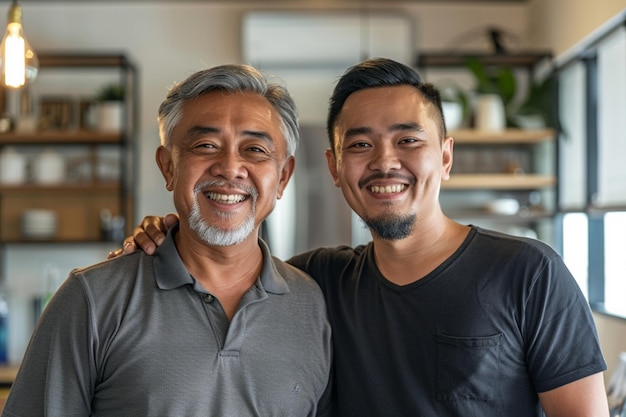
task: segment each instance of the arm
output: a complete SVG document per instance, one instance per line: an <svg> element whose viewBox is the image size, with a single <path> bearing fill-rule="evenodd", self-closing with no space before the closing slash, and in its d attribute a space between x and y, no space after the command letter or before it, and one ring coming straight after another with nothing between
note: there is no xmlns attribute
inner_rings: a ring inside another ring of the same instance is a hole
<svg viewBox="0 0 626 417"><path fill-rule="evenodd" d="M543 408L548 417L609 417L608 402L603 379L603 372L606 368L591 310L579 287L560 256L553 256L548 252L547 262L539 268L531 293L528 299L524 330L527 347L526 351L527 365Z"/></svg>
<svg viewBox="0 0 626 417"><path fill-rule="evenodd" d="M608 405L602 373L597 373L546 392L539 393L539 397L544 411L548 417L609 417Z"/></svg>
<svg viewBox="0 0 626 417"><path fill-rule="evenodd" d="M55 294L44 310L33 333L26 352L4 408L5 415L18 416L41 416L45 415L68 416L91 416L91 406L97 374L93 353L94 340L89 313L88 301L82 288L76 279L68 278Z"/></svg>
<svg viewBox="0 0 626 417"><path fill-rule="evenodd" d="M146 216L138 226L134 230L132 235L124 239L123 247L109 253L107 258L110 259L125 254L129 254L138 249L143 250L146 254L150 255L154 254L156 247L160 246L164 240L166 234L170 227L178 222L178 215L171 213L164 217L154 216Z"/></svg>

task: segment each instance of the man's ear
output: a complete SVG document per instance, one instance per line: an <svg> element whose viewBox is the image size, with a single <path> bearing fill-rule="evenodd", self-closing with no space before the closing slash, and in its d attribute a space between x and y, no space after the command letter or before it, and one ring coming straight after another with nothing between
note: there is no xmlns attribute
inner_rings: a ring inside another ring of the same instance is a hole
<svg viewBox="0 0 626 417"><path fill-rule="evenodd" d="M166 183L166 187L168 191L172 191L173 187L174 173L173 158L170 150L162 145L157 148L156 153L156 162L159 168Z"/></svg>
<svg viewBox="0 0 626 417"><path fill-rule="evenodd" d="M327 161L328 167L333 180L335 186L339 187L340 185L337 173L337 162L335 154L330 150L332 149L326 149L325 154Z"/></svg>
<svg viewBox="0 0 626 417"><path fill-rule="evenodd" d="M442 176L442 180L448 180L450 177L450 173L452 168L453 162L453 147L454 141L452 137L445 137L442 146L443 146L442 153L442 169L443 167Z"/></svg>
<svg viewBox="0 0 626 417"><path fill-rule="evenodd" d="M296 164L295 158L291 155L285 162L282 168L279 181L278 188L277 199L282 198L283 193L287 185L295 170L295 162Z"/></svg>

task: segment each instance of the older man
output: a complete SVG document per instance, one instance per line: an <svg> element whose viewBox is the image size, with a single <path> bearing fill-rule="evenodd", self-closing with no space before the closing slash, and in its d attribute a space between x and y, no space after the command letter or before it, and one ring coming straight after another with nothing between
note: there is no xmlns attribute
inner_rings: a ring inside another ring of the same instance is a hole
<svg viewBox="0 0 626 417"><path fill-rule="evenodd" d="M140 253L73 271L46 308L35 331L4 410L4 416L310 416L329 413L328 390L331 362L331 334L323 297L317 284L306 274L274 258L258 236L259 227L282 194L294 170L294 154L299 134L295 105L284 87L268 83L261 73L248 66L223 66L196 73L174 87L160 107L158 116L161 144L155 156L181 220L171 231L153 258Z"/></svg>

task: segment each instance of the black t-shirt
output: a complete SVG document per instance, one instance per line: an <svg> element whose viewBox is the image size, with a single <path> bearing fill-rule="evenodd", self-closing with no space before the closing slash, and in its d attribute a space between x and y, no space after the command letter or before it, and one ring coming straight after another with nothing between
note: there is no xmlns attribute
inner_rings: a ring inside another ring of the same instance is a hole
<svg viewBox="0 0 626 417"><path fill-rule="evenodd" d="M537 393L549 390L606 369L589 307L573 278L556 252L539 241L514 237L474 227L467 238L453 255L428 275L409 285L398 286L385 279L375 265L372 243L355 248L343 247L318 249L292 258L289 262L312 275L324 290L333 330L335 361L335 386L340 417L385 416L481 416L527 417L541 414Z"/></svg>

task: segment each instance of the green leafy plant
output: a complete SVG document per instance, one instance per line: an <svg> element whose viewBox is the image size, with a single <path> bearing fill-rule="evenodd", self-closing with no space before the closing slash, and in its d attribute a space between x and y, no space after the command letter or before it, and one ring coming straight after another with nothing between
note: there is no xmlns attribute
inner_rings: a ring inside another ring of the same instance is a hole
<svg viewBox="0 0 626 417"><path fill-rule="evenodd" d="M496 94L500 96L506 108L510 106L516 94L517 88L517 84L515 76L511 68L506 66L502 66L486 67L479 59L473 58L469 58L466 63L467 67L476 78L476 93L481 94Z"/></svg>
<svg viewBox="0 0 626 417"><path fill-rule="evenodd" d="M96 100L100 102L107 101L123 101L125 97L125 91L123 86L118 84L108 84L101 88L98 92L96 96Z"/></svg>
<svg viewBox="0 0 626 417"><path fill-rule="evenodd" d="M553 127L562 132L562 127L559 120L554 103L554 99L556 90L556 81L553 76L549 76L541 80L531 84L524 100L514 111L515 116L538 116L546 127Z"/></svg>

